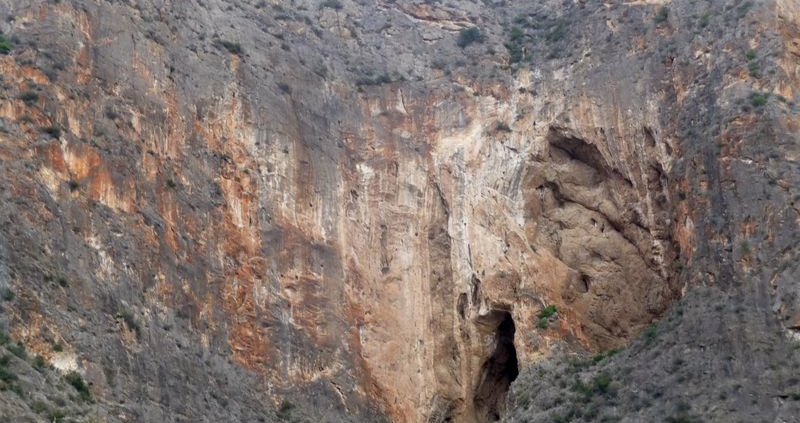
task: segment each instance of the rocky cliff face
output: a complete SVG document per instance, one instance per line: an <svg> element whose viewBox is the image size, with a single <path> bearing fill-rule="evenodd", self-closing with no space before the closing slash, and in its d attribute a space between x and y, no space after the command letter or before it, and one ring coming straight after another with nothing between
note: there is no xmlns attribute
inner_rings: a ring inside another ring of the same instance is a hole
<svg viewBox="0 0 800 423"><path fill-rule="evenodd" d="M10 419L40 421L33 403L101 421L260 421L304 418L328 421L479 422L575 415L564 402L552 405L547 398L572 395L547 388L548 370L572 352L623 348L685 295L677 310L689 310L658 329L658 342L641 342L578 377L590 378L628 362L631 369L607 385L621 398L673 363L648 355L663 350L696 367L715 362L714 377L732 385L769 367L773 373L717 402L771 411L785 422L795 409L783 407L799 382L788 380L796 322L797 160L796 112L798 11L794 2L529 2L257 1L5 1L0 6L9 53L1 58L3 95L0 141L0 287L4 293L2 319L11 336L58 370L27 371L16 393L0 394L0 408ZM64 394L42 382L76 369L88 383L95 403L65 404ZM617 405L609 415L631 420L660 415L681 400L677 394L631 412ZM686 392L705 390L709 383L684 377ZM733 372L722 356L732 349L743 363ZM522 371L517 390L508 402L505 395ZM696 335L721 341L697 346ZM735 320L740 330L728 332L720 328ZM772 363L768 357L784 353L786 362ZM764 353L762 343L779 346Z"/></svg>

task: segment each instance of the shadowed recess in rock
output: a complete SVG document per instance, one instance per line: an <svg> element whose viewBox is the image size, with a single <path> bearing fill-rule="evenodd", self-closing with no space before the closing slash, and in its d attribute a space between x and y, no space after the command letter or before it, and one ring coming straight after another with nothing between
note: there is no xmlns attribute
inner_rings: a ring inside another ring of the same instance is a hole
<svg viewBox="0 0 800 423"><path fill-rule="evenodd" d="M519 373L517 355L514 345L515 325L510 313L506 311L495 311L486 316L487 323L496 323L494 350L482 366L481 377L475 393L474 404L476 415L481 422L498 421L505 410L505 399L510 385L517 377Z"/></svg>

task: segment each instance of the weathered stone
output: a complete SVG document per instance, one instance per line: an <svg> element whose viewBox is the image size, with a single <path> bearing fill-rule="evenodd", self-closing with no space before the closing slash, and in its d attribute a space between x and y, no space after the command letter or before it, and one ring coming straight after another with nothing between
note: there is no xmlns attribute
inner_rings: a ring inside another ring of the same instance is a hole
<svg viewBox="0 0 800 423"><path fill-rule="evenodd" d="M654 344L674 355L697 358L697 374L712 362L719 382L729 383L759 374L778 353L759 351L760 342L790 349L800 305L797 295L797 160L798 6L788 0L755 3L671 1L609 2L339 2L181 1L0 1L0 25L15 47L0 59L4 87L0 131L0 286L15 297L3 303L2 322L16 338L63 370L80 370L99 402L89 407L102 421L249 421L281 419L480 422L528 416L517 395L509 408L504 399L510 383L522 372L521 388L531 385L530 366L556 367L561 352L624 347L688 293L669 332L659 331L659 341L625 353L631 367L630 390L672 364L655 359ZM775 370L746 392L763 390L746 414L759 406L778 418L795 409L769 403L770 388L795 389ZM629 421L648 421L678 403L678 394L662 407L623 408ZM25 403L0 395L15 419L33 418ZM462 29L479 28L474 44L457 45ZM730 348L741 362L732 378L723 357ZM728 335L724 328L736 317L743 333ZM541 395L532 416L548 420ZM686 390L699 393L707 385L692 382Z"/></svg>

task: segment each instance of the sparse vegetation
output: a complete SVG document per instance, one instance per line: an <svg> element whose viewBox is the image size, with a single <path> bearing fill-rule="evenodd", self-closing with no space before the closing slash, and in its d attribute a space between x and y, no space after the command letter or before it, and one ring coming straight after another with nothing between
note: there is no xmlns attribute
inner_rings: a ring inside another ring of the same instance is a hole
<svg viewBox="0 0 800 423"><path fill-rule="evenodd" d="M682 412L680 412L672 416L668 416L666 419L666 423L701 423L701 421L686 414Z"/></svg>
<svg viewBox="0 0 800 423"><path fill-rule="evenodd" d="M508 41L504 45L509 53L511 63L517 63L523 61L525 58L525 48L523 44L525 33L521 28L515 26L510 30Z"/></svg>
<svg viewBox="0 0 800 423"><path fill-rule="evenodd" d="M5 355L0 362L0 381L4 382L5 384L9 384L17 380L17 376L11 371L7 367L10 361L10 356Z"/></svg>
<svg viewBox="0 0 800 423"><path fill-rule="evenodd" d="M32 362L32 365L35 369L40 370L45 369L43 368L47 367L47 363L44 358L40 355L37 354L34 358Z"/></svg>
<svg viewBox="0 0 800 423"><path fill-rule="evenodd" d="M280 405L279 409L277 410L276 415L280 420L288 420L291 416L291 412L296 408L294 404L284 399Z"/></svg>
<svg viewBox="0 0 800 423"><path fill-rule="evenodd" d="M42 128L42 132L43 132L47 134L56 139L60 138L62 133L62 129L57 125L54 125Z"/></svg>
<svg viewBox="0 0 800 423"><path fill-rule="evenodd" d="M79 373L75 371L71 371L64 376L64 378L78 393L80 398L85 401L91 401L91 393L88 386L85 382L83 378Z"/></svg>
<svg viewBox="0 0 800 423"><path fill-rule="evenodd" d="M21 93L19 97L19 99L29 106L34 104L38 101L39 97L38 93L34 91L26 91L22 93Z"/></svg>
<svg viewBox="0 0 800 423"><path fill-rule="evenodd" d="M342 10L343 6L339 0L325 0L320 4L320 8L329 8L337 10Z"/></svg>
<svg viewBox="0 0 800 423"><path fill-rule="evenodd" d="M655 338L657 334L657 328L656 324L652 324L643 332L643 336L644 340L648 343L652 342Z"/></svg>
<svg viewBox="0 0 800 423"><path fill-rule="evenodd" d="M25 346L20 342L15 343L17 344L9 344L7 347L8 351L23 360L27 359L27 352Z"/></svg>
<svg viewBox="0 0 800 423"><path fill-rule="evenodd" d="M740 243L740 248L743 255L747 255L750 254L751 250L751 248L749 242L745 241L744 241Z"/></svg>
<svg viewBox="0 0 800 423"><path fill-rule="evenodd" d="M460 31L457 40L457 45L462 48L464 48L472 44L476 43L480 43L484 42L485 38L481 31L478 27L472 27L468 28L465 28Z"/></svg>
<svg viewBox="0 0 800 423"><path fill-rule="evenodd" d="M755 61L751 61L748 65L748 69L749 73L750 76L756 78L760 78L761 75L760 68L759 64Z"/></svg>
<svg viewBox="0 0 800 423"><path fill-rule="evenodd" d="M388 73L386 73L373 77L367 77L361 78L356 81L356 86L362 86L381 85L393 82L392 79Z"/></svg>
<svg viewBox="0 0 800 423"><path fill-rule="evenodd" d="M219 405L223 407L227 407L228 403L228 399L220 395L216 392L214 391L210 391L210 396L215 399Z"/></svg>
<svg viewBox="0 0 800 423"><path fill-rule="evenodd" d="M0 54L5 55L9 54L13 48L13 44L6 37L2 35L0 35Z"/></svg>
<svg viewBox="0 0 800 423"><path fill-rule="evenodd" d="M49 410L47 414L48 420L48 421L58 423L63 422L66 417L66 413L64 411L56 409L52 409L54 410Z"/></svg>
<svg viewBox="0 0 800 423"><path fill-rule="evenodd" d="M538 317L541 319L545 319L549 318L555 314L557 313L557 309L555 305L549 305L544 308L538 313Z"/></svg>
<svg viewBox="0 0 800 423"><path fill-rule="evenodd" d="M665 22L668 18L669 14L669 8L666 6L662 6L657 12L654 18L654 21L658 24Z"/></svg>
<svg viewBox="0 0 800 423"><path fill-rule="evenodd" d="M497 132L512 132L512 130L508 124L504 122L498 122L495 128L496 133Z"/></svg>
<svg viewBox="0 0 800 423"><path fill-rule="evenodd" d="M765 106L768 102L768 94L763 93L759 92L755 92L750 94L750 102L753 107L758 108Z"/></svg>
<svg viewBox="0 0 800 423"><path fill-rule="evenodd" d="M587 384L580 380L576 381L572 388L573 391L579 394L579 401L583 402L587 402L596 394L605 394L610 393L612 380L611 376L606 372L602 372L593 378L590 384Z"/></svg>
<svg viewBox="0 0 800 423"><path fill-rule="evenodd" d="M710 13L704 13L700 19L700 25L701 27L705 27L709 25L710 22L713 15Z"/></svg>
<svg viewBox="0 0 800 423"><path fill-rule="evenodd" d="M218 40L216 45L218 45L226 50L230 53L236 55L240 55L244 52L242 46L238 43L225 40Z"/></svg>
<svg viewBox="0 0 800 423"><path fill-rule="evenodd" d="M552 22L545 36L546 41L550 43L554 43L560 41L566 37L567 23L563 19L559 19Z"/></svg>
<svg viewBox="0 0 800 423"><path fill-rule="evenodd" d="M15 295L13 291L9 288L2 288L1 290L0 288L1 294L1 296L4 301L13 301L15 297Z"/></svg>
<svg viewBox="0 0 800 423"><path fill-rule="evenodd" d="M607 351L599 353L592 357L592 362L596 364L597 363L598 363L606 358L611 357L617 354L620 350L615 348L614 348Z"/></svg>

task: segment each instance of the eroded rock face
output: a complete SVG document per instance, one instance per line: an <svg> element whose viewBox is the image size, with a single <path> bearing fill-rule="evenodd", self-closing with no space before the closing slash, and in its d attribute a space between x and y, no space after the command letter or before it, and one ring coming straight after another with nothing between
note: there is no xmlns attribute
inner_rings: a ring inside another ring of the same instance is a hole
<svg viewBox="0 0 800 423"><path fill-rule="evenodd" d="M18 38L11 54L0 59L5 88L0 139L3 208L0 223L0 284L17 294L3 311L15 337L60 366L81 369L100 398L131 398L129 392L149 383L159 388L136 399L146 412L118 406L132 420L202 421L227 413L209 397L251 395L235 405L239 420L248 421L288 399L308 402L311 415L416 422L492 422L506 411L505 392L521 370L548 357L555 344L599 350L622 346L664 313L695 274L678 281L676 262L704 268L694 261L707 235L696 230L698 208L689 206L683 187L694 174L674 168L682 155L678 125L667 112L692 96L670 53L658 58L648 42L668 36L673 28L651 22L661 2L542 4L423 4L295 2L291 5L252 1L86 2L0 1L4 32ZM193 371L189 363L201 359L200 374L225 357L240 369L215 364L224 375L247 370L239 388L220 382L214 391L176 393L207 404L179 408L158 394ZM514 20L533 25L525 52L538 59L509 70L502 26ZM478 24L488 39L464 48L457 47L458 30ZM587 22L572 35L556 37L566 21ZM174 374L152 363L182 362ZM794 79L785 81L783 95L792 99ZM51 351L55 342L66 344L68 355ZM552 304L558 315L541 318L541 311ZM793 301L783 301L780 310L791 315ZM696 60L712 62L700 47ZM786 55L785 72L795 63ZM782 2L785 15L795 6Z"/></svg>

